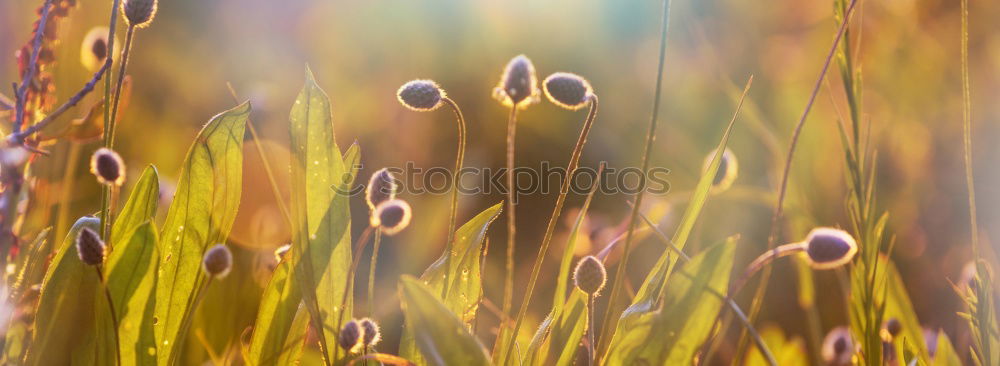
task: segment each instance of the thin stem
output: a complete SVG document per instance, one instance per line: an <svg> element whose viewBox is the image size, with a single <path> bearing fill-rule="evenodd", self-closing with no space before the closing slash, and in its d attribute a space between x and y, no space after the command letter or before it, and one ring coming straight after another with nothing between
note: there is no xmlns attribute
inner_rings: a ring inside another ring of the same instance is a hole
<svg viewBox="0 0 1000 366"><path fill-rule="evenodd" d="M26 110L28 85L34 77L37 69L37 63L44 33L52 6L52 0L46 0L43 5L40 17L32 44L32 52L29 59L28 67L25 73L22 77L21 85L16 90L16 117L13 129L15 133L20 132L24 122L24 117Z"/></svg>
<svg viewBox="0 0 1000 366"><path fill-rule="evenodd" d="M71 204L73 200L74 188L79 157L82 148L82 144L72 140L69 145L69 149L66 166L60 194L60 202L57 215L56 228L56 237L64 237L69 219Z"/></svg>
<svg viewBox="0 0 1000 366"><path fill-rule="evenodd" d="M291 216L281 194L272 169L262 146L261 141L252 121L248 117L247 126L249 130L257 152L262 164L277 205L288 225L291 226ZM231 84L227 83L227 87L235 102L239 102L237 94Z"/></svg>
<svg viewBox="0 0 1000 366"><path fill-rule="evenodd" d="M122 59L119 65L119 70L116 83L114 99L112 105L109 127L106 131L105 147L109 149L113 148L118 110L122 89L124 79L127 67L129 54L134 36L135 26L130 24L126 34L126 38L122 55Z"/></svg>
<svg viewBox="0 0 1000 366"><path fill-rule="evenodd" d="M803 243L789 243L774 248L765 252L759 256L747 266L743 275L735 281L729 292L730 298L740 291L749 279L755 274L775 259L787 256L805 250Z"/></svg>
<svg viewBox="0 0 1000 366"><path fill-rule="evenodd" d="M451 261L453 244L456 227L458 204L458 187L464 160L466 140L466 126L464 117L459 107L452 99L446 97L442 100L451 108L455 115L458 129L458 144L456 158L455 169L453 173L451 190L452 196L446 247L446 255L444 277L443 295L442 299L447 299L450 288L450 283L447 278Z"/></svg>
<svg viewBox="0 0 1000 366"><path fill-rule="evenodd" d="M19 132L11 134L9 140L17 143L21 143L28 137L44 128L65 112L77 104L96 87L96 85L102 78L109 66L108 64L104 64L81 89L68 100L61 105L55 110L40 121L30 126Z"/></svg>
<svg viewBox="0 0 1000 366"><path fill-rule="evenodd" d="M374 241L369 271L368 282L368 316L371 317L374 315L374 289L376 269L382 234L381 231L376 231Z"/></svg>
<svg viewBox="0 0 1000 366"><path fill-rule="evenodd" d="M819 91L840 42L846 31L857 0L852 0L844 13L844 17L840 25L836 36L830 48L803 112L798 121L794 130L786 159L774 213L772 217L770 232L768 238L768 248L774 248L779 230L778 226L783 212L783 207L786 195L791 166L799 137ZM762 300L765 295L771 272L771 268L767 266L764 270L752 301L749 317L751 321L755 320L761 309Z"/></svg>
<svg viewBox="0 0 1000 366"><path fill-rule="evenodd" d="M616 299L620 297L621 288L626 272L630 251L635 235L637 219L644 195L646 190L640 190L636 196L635 205L630 215L622 258L616 271L609 296L609 300L602 325L598 350L603 350L610 330L618 322L614 316ZM655 138L661 97L667 42L667 36L669 28L669 16L671 0L663 0L662 10L659 52L657 67L657 75L654 90L653 106L645 141L641 163L641 172L647 172L649 164L649 158Z"/></svg>
<svg viewBox="0 0 1000 366"><path fill-rule="evenodd" d="M347 308L348 299L352 297L354 289L354 279L357 267L368 240L374 230L378 230L378 227L368 226L363 232L355 244L352 254L353 258L347 274L345 288L340 307L341 311L341 315L337 320L337 326L335 332L340 332ZM340 348L335 346L335 361ZM347 318L353 314L346 314Z"/></svg>
<svg viewBox="0 0 1000 366"><path fill-rule="evenodd" d="M974 258L979 260L978 224L973 173L972 144L971 90L969 73L968 46L969 41L968 32L968 0L961 0L961 64L963 99L963 134L964 158L968 195L970 216L971 236Z"/></svg>
<svg viewBox="0 0 1000 366"><path fill-rule="evenodd" d="M104 78L104 143L105 147L109 146L110 137L109 132L111 123L111 115L112 77ZM108 50L114 50L116 28L120 3L121 0L113 0L110 11L109 30L107 41ZM106 242L108 239L107 226L108 218L109 202L110 194L109 189L105 187L102 191L102 203L100 219L101 232L101 236ZM108 69L113 65L114 56L114 52L108 52L103 68Z"/></svg>
<svg viewBox="0 0 1000 366"><path fill-rule="evenodd" d="M515 143L516 123L517 108L515 106L510 109L507 126L506 149L506 174L507 196L507 239L505 280L504 293L502 305L502 312L505 314L510 314L510 309L512 304L514 269L515 241L516 229L515 209L516 205L516 192L514 172Z"/></svg>
<svg viewBox="0 0 1000 366"><path fill-rule="evenodd" d="M599 103L597 95L591 94L588 97L590 101L590 109L575 146L566 170L567 174L563 181L551 216L547 225L545 233L533 266L526 291L522 301L516 318L507 353L503 359L508 360L514 347L519 329L527 312L537 280L557 223L570 188L572 178L577 169L582 151L597 115Z"/></svg>
<svg viewBox="0 0 1000 366"><path fill-rule="evenodd" d="M588 313L588 343L589 347L588 352L588 365L593 366L595 358L594 349L595 351L594 320L594 312L596 311L595 300L595 296L591 294L589 297L590 303L590 307Z"/></svg>
<svg viewBox="0 0 1000 366"><path fill-rule="evenodd" d="M100 282L103 288L105 297L108 303L108 307L112 323L115 342L115 349L116 365L122 365L121 358L121 347L119 333L119 325L110 290L106 282L100 266L94 266Z"/></svg>

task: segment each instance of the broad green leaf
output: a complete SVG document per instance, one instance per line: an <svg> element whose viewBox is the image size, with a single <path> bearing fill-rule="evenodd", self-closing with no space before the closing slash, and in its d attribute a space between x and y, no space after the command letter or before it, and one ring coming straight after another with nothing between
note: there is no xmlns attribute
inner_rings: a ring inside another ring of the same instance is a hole
<svg viewBox="0 0 1000 366"><path fill-rule="evenodd" d="M683 365L692 364L694 356L711 332L716 321L726 292L733 263L736 238L730 237L724 244L713 246L680 267L678 275L671 277L671 281L655 310L636 314L632 321L622 323L611 341L606 359L606 365L633 365L637 364L660 365Z"/></svg>
<svg viewBox="0 0 1000 366"><path fill-rule="evenodd" d="M108 285L118 318L122 362L133 365L156 365L156 341L153 329L153 314L155 304L153 295L156 283L156 270L158 234L154 224L148 221L135 228L130 236L121 240L108 259ZM97 314L107 314L102 311Z"/></svg>
<svg viewBox="0 0 1000 366"><path fill-rule="evenodd" d="M334 342L341 323L351 316L351 298L344 309L340 308L347 286L344 275L350 266L351 252L349 189L353 182L352 169L347 169L337 145L332 122L330 101L327 95L316 83L311 73L307 68L305 84L291 110L289 118L291 157L291 195L290 204L293 248L291 252L296 281L302 290L302 296L314 324L318 324L320 343L325 346L326 358L334 361L341 352Z"/></svg>
<svg viewBox="0 0 1000 366"><path fill-rule="evenodd" d="M185 335L181 327L193 313L192 304L205 278L200 268L203 255L208 246L225 242L232 227L239 204L242 185L242 148L245 125L250 113L250 103L245 103L212 118L197 136L183 163L174 198L168 211L159 242L161 248L156 289L154 330L158 344L158 364L169 364L176 357Z"/></svg>
<svg viewBox="0 0 1000 366"><path fill-rule="evenodd" d="M489 226L501 212L502 202L483 211L456 230L449 273L447 277L451 289L448 293L448 298L443 301L446 307L465 324L471 324L475 317L482 294L481 267L482 244ZM421 279L431 290L439 300L443 290L445 280L444 267L448 253L444 253L422 274ZM406 328L400 342L400 356L419 364L423 361L417 349L412 328Z"/></svg>
<svg viewBox="0 0 1000 366"><path fill-rule="evenodd" d="M427 364L439 366L454 365L474 366L490 364L489 358L484 347L468 330L462 321L438 299L433 290L420 280L411 276L403 275L400 282L400 294L406 327L414 333L415 342Z"/></svg>
<svg viewBox="0 0 1000 366"><path fill-rule="evenodd" d="M129 238L137 227L153 220L158 207L160 193L158 173L154 165L148 165L133 188L129 197L122 209L115 218L111 233L111 240L113 248L117 249L120 242Z"/></svg>
<svg viewBox="0 0 1000 366"><path fill-rule="evenodd" d="M298 306L303 302L300 283L294 280L293 270L301 267L294 266L287 260L282 260L269 281L262 298L246 362L251 365L291 365L298 361L302 351L302 347L309 320L308 311L303 310ZM344 167L355 167L359 158L359 146L353 143L344 156ZM287 253L286 258L293 257ZM350 182L355 178L351 175Z"/></svg>
<svg viewBox="0 0 1000 366"><path fill-rule="evenodd" d="M643 282L631 304L623 313L615 329L616 333L634 326L629 324L648 312L656 311L655 307L667 286L667 280L679 256L672 254L672 249L668 247L664 249L660 257ZM708 198L712 183L721 163L721 156L726 147L736 121L735 115L728 125L716 149L713 159L699 180L686 208L672 241L678 249L683 250L693 228Z"/></svg>
<svg viewBox="0 0 1000 366"><path fill-rule="evenodd" d="M297 328L293 326L302 299L300 289L290 275L291 263L283 259L272 276L265 290L260 306L255 324L248 357L245 361L250 365L273 365L288 352L294 352L294 347L288 349L287 344L297 341L301 342L306 330L305 324Z"/></svg>
<svg viewBox="0 0 1000 366"><path fill-rule="evenodd" d="M100 227L99 219L92 217L82 217L73 225L53 259L43 281L35 318L33 339L27 354L26 365L69 365L75 362L96 362L93 349L81 350L87 341L82 335L94 333L95 327L94 315L96 311L108 311L95 308L99 292L102 291L98 275L94 267L86 265L79 259L75 244L75 238L84 227L99 231ZM89 353L90 359L76 358L83 353Z"/></svg>
<svg viewBox="0 0 1000 366"><path fill-rule="evenodd" d="M574 289L564 307L559 313L558 321L553 323L548 342L549 351L544 353L548 356L547 361L541 364L550 365L573 365L579 346L588 326L589 299L587 295L578 289Z"/></svg>

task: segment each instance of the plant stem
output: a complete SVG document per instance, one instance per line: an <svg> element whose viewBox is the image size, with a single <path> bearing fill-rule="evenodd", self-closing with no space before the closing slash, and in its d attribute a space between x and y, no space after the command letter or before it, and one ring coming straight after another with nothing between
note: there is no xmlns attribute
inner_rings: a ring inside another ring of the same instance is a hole
<svg viewBox="0 0 1000 366"><path fill-rule="evenodd" d="M968 0L961 0L961 64L963 99L963 140L965 169L969 204L972 248L975 260L979 260L978 228L978 224L973 173L972 146L971 88L970 84L968 50Z"/></svg>
<svg viewBox="0 0 1000 366"><path fill-rule="evenodd" d="M104 143L105 147L110 146L110 137L109 133L111 122L111 115L112 77L109 76L104 79ZM110 193L109 188L105 187L102 191L102 199L100 220L101 232L101 237L106 241L108 241L107 225L110 221L108 217ZM121 0L113 0L110 11L109 30L107 41L108 50L114 51L115 35L119 9ZM107 52L104 68L109 70L113 64L114 56L114 52Z"/></svg>
<svg viewBox="0 0 1000 366"><path fill-rule="evenodd" d="M28 67L24 75L22 75L21 85L16 90L16 101L15 120L13 130L15 133L20 132L23 125L27 106L27 92L29 83L33 79L37 69L37 63L41 47L43 37L52 4L52 0L46 0L43 5L40 17L32 44L32 53L30 54Z"/></svg>
<svg viewBox="0 0 1000 366"><path fill-rule="evenodd" d="M94 266L100 282L103 288L112 322L115 342L115 349L116 365L122 365L121 358L121 347L119 333L119 325L111 294L106 282L100 266Z"/></svg>
<svg viewBox="0 0 1000 366"><path fill-rule="evenodd" d="M841 40L846 32L852 13L858 0L852 0L844 13L844 17L824 62L806 105L794 129L782 176L776 205L771 221L771 226L768 238L768 248L774 248L779 230L779 224L783 211L783 207L786 195L791 166L798 141L805 123L818 94L820 88ZM751 323L755 320L760 311L771 273L771 267L766 267L763 272L752 302L749 317ZM739 353L735 357L740 358ZM741 335L741 339L745 338Z"/></svg>
<svg viewBox="0 0 1000 366"><path fill-rule="evenodd" d="M451 108L455 115L458 129L458 144L456 158L455 169L453 173L451 209L449 219L446 247L446 257L445 264L443 294L442 299L446 300L448 296L450 288L450 283L448 280L448 275L450 268L457 217L458 203L458 187L464 160L466 140L466 126L464 117L458 105L450 98L444 96L443 101Z"/></svg>
<svg viewBox="0 0 1000 366"><path fill-rule="evenodd" d="M60 202L57 215L56 228L56 237L61 237L65 236L69 219L71 204L73 196L77 170L79 157L82 147L81 143L72 140L69 145L69 149L67 161L60 194Z"/></svg>
<svg viewBox="0 0 1000 366"><path fill-rule="evenodd" d="M378 228L373 226L367 226L355 244L352 254L353 258L347 274L345 288L340 307L341 311L341 315L337 320L337 326L335 332L339 332L343 325L344 315L346 313L348 300L353 296L354 286L354 279L357 267L368 240L374 230L378 230ZM339 352L339 347L335 347L335 357L334 362ZM322 328L323 324L321 322L319 331L323 331ZM347 317L351 317L353 314L346 314Z"/></svg>
<svg viewBox="0 0 1000 366"><path fill-rule="evenodd" d="M513 330L504 360L509 358L516 342L517 334L525 316L545 257L547 253L554 231L570 188L571 182L574 174L577 169L582 151L597 115L599 102L597 95L591 94L588 97L590 101L590 110L575 146L566 170L567 174L563 181L551 216L547 225L546 230L532 269L527 288L516 317Z"/></svg>
<svg viewBox="0 0 1000 366"><path fill-rule="evenodd" d="M515 104L511 109L509 114L507 126L506 149L506 174L507 196L507 239L505 281L502 309L503 314L509 315L512 303L513 287L515 246L516 224L515 214L516 200L516 191L514 175L515 140L517 108Z"/></svg>
<svg viewBox="0 0 1000 366"><path fill-rule="evenodd" d="M104 132L105 134L105 148L109 149L113 148L118 110L119 103L129 55L134 34L135 26L129 26L127 33L121 60L119 67L113 101L111 104L111 114L109 117L107 128ZM113 220L113 187L109 186L105 190L106 197L102 200L102 237L107 241L110 237L110 227Z"/></svg>
<svg viewBox="0 0 1000 366"><path fill-rule="evenodd" d="M376 231L374 241L372 254L369 271L368 282L368 317L374 317L374 289L376 269L382 234L381 231Z"/></svg>
<svg viewBox="0 0 1000 366"><path fill-rule="evenodd" d="M588 295L590 302L590 307L588 313L588 343L589 347L588 354L588 365L593 366L595 358L594 352L595 348L594 341L595 343L594 328L594 313L596 310L596 305L595 296L591 294L592 295Z"/></svg>
<svg viewBox="0 0 1000 366"><path fill-rule="evenodd" d="M617 318L613 317L616 307L616 301L620 296L621 286L625 276L631 247L634 239L637 219L645 191L641 189L636 196L635 205L630 214L624 248L621 260L616 271L609 295L609 301L602 324L598 350L603 350L606 340L610 341L608 333L617 323ZM641 172L647 172L649 164L649 158L655 138L661 97L667 41L671 0L663 0L662 7L661 27L656 82L654 88L654 100L641 160Z"/></svg>

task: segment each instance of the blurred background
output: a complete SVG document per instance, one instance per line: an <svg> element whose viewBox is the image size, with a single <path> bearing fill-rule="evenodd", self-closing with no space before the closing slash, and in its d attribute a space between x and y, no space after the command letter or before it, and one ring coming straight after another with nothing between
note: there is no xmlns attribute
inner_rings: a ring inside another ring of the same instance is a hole
<svg viewBox="0 0 1000 366"><path fill-rule="evenodd" d="M151 27L138 31L128 70L133 89L119 126L117 146L134 178L147 163L158 166L166 199L192 138L210 117L237 104L225 84L253 103L253 119L280 184L287 183L287 113L304 80L307 63L332 100L337 142L343 150L356 141L362 148L360 182L382 166L403 167L408 161L425 168L453 165L456 130L451 112L414 113L397 103L394 91L409 79L435 79L462 108L470 125L466 166L503 167L506 109L490 97L508 59L522 53L533 59L540 78L559 70L587 76L601 99L601 109L580 165L594 167L604 160L617 169L638 165L653 99L660 18L660 1L534 0L483 1L163 0ZM728 0L674 1L666 63L660 125L651 163L670 170L671 193L649 197L647 210L662 213L661 227L670 234L700 173L703 159L716 145L750 74L755 80L729 145L741 164L734 189L710 198L688 249L693 251L740 233L737 269L764 251L779 176L793 127L802 111L836 31L832 0L759 2ZM967 328L956 314L961 302L951 287L970 258L968 209L962 158L959 2L938 0L862 1L851 29L860 42L858 57L863 73L863 107L878 154L878 206L889 213L897 260L920 319L930 329L945 329L960 349L967 349ZM231 240L238 245L241 276L230 276L226 285L213 288L204 306L216 327L202 327L203 337L188 337L196 355L199 341L214 353L226 353L252 321L274 248L290 241L253 145L246 143L243 200ZM806 126L793 166L782 242L799 241L812 226L846 226L845 181L835 118L847 108L836 71L832 71ZM995 24L1000 2L970 0L970 63L972 78L974 156L982 242L991 245L1000 229L1000 123L1000 73L1000 35ZM376 318L382 322L386 340L383 350L394 351L401 323L395 285L400 274L420 274L440 253L444 245L448 195L402 195L416 210L411 228L383 243L378 272ZM100 195L84 164L97 144L59 141L35 165L38 210L21 230L34 232L59 218L59 201L68 205L70 219L98 211ZM586 111L568 112L543 101L519 114L517 161L521 166L566 165ZM91 77L80 61L83 37L94 27L107 25L110 1L81 0L60 23L51 71L60 104ZM791 260L778 263L759 323L779 325L789 337L805 337L805 316L796 301L797 278ZM0 81L18 81L15 51L28 41L39 1L0 1L0 59ZM524 287L556 195L523 196L518 208L517 283ZM577 255L593 254L622 232L628 212L627 195L598 195L586 223L590 234ZM561 246L584 196L570 196L532 308L531 330L546 310ZM490 231L484 295L493 303L501 303L506 219L502 214ZM839 292L834 271L816 275L823 330L847 323ZM652 237L638 244L630 260L630 282L638 284L664 247ZM461 197L460 223L505 198L496 193ZM478 334L491 345L496 315L482 307ZM367 208L360 198L354 201L355 236L366 226ZM68 176L78 176L71 198L56 196ZM733 347L730 341L720 352L724 361ZM67 117L81 117L87 108L76 108ZM81 105L94 103L92 94Z"/></svg>

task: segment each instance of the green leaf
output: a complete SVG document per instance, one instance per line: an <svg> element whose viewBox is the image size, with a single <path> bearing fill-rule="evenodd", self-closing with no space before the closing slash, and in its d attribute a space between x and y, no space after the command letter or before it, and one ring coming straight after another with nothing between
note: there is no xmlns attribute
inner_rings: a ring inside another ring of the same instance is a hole
<svg viewBox="0 0 1000 366"><path fill-rule="evenodd" d="M549 352L545 352L549 360L540 364L553 365L573 365L581 341L588 327L589 296L578 289L574 289L564 307L559 313L558 321L552 324L549 342Z"/></svg>
<svg viewBox="0 0 1000 366"><path fill-rule="evenodd" d="M631 304L623 313L615 329L616 333L633 326L628 323L636 321L645 314L656 310L655 306L661 297L667 284L667 280L679 256L672 254L672 248L666 247L662 254L643 282ZM734 115L717 146L712 161L699 180L686 208L672 241L678 249L683 250L693 228L708 198L712 183L721 163L721 157L726 147L734 127L736 119Z"/></svg>
<svg viewBox="0 0 1000 366"><path fill-rule="evenodd" d="M282 260L275 271L266 288L258 312L258 316L254 326L249 355L246 361L249 365L273 365L288 352L295 352L294 347L286 347L292 342L301 342L307 328L304 324L298 328L293 327L301 300L300 288L290 275L292 265L286 260Z"/></svg>
<svg viewBox="0 0 1000 366"><path fill-rule="evenodd" d="M156 323L153 327L158 341L158 364L169 364L179 351L177 345L185 341L182 326L193 313L192 304L205 278L200 267L203 254L208 246L225 242L232 227L239 204L242 185L242 148L245 125L250 113L250 103L245 103L212 118L197 136L184 161L174 197L161 232L160 244L161 248L156 289L155 310Z"/></svg>
<svg viewBox="0 0 1000 366"><path fill-rule="evenodd" d="M808 365L810 361L807 355L804 343L801 338L797 337L788 339L780 328L776 326L768 326L761 330L760 334L768 348L773 352L777 362L780 365ZM752 347L747 350L746 365L749 366L768 365L767 361L758 348Z"/></svg>
<svg viewBox="0 0 1000 366"><path fill-rule="evenodd" d="M155 309L154 292L156 281L158 234L154 224L147 221L134 229L130 237L120 242L108 258L108 287L112 297L119 322L119 332L122 362L134 365L156 365L156 339L154 335L152 318ZM99 310L98 314L108 314Z"/></svg>
<svg viewBox="0 0 1000 366"><path fill-rule="evenodd" d="M724 244L717 245L698 255L679 269L678 276L673 276L656 310L639 313L630 321L621 323L610 344L606 360L606 365L631 365L638 364L661 365L677 365L692 364L695 354L710 334L717 319L726 292L733 263L736 239L730 236Z"/></svg>
<svg viewBox="0 0 1000 366"><path fill-rule="evenodd" d="M451 365L477 366L490 364L489 358L484 347L468 330L462 321L438 299L433 290L420 280L411 276L403 275L400 282L400 294L406 327L412 331L417 345L427 364L440 366Z"/></svg>
<svg viewBox="0 0 1000 366"><path fill-rule="evenodd" d="M448 309L464 323L468 325L474 320L482 294L481 263L482 247L488 228L502 210L502 202L483 211L456 230L449 273L447 277L451 289L443 302ZM432 290L432 294L439 300L444 288L444 267L448 253L443 253L423 274L420 279ZM417 349L412 328L406 328L400 342L400 356L419 364L423 361Z"/></svg>
<svg viewBox="0 0 1000 366"><path fill-rule="evenodd" d="M291 157L291 195L290 204L292 231L292 261L295 265L293 276L302 290L302 296L314 324L318 324L320 343L325 349L327 359L335 361L340 350L334 342L340 324L351 315L351 298L344 309L340 308L347 286L344 275L350 267L351 253L349 190L353 181L353 169L347 169L335 139L329 97L316 83L311 73L307 68L305 84L291 110L289 118Z"/></svg>
<svg viewBox="0 0 1000 366"><path fill-rule="evenodd" d="M115 218L112 228L111 237L112 246L115 250L122 241L128 239L137 227L153 220L157 210L160 196L158 173L154 165L148 165L133 188L131 194L120 212Z"/></svg>
<svg viewBox="0 0 1000 366"><path fill-rule="evenodd" d="M86 227L96 231L100 231L100 220L94 217L83 217L76 221L56 253L43 280L35 318L33 339L27 354L26 365L70 365L75 360L82 363L98 361L94 358L93 349L82 350L87 340L83 335L95 333L94 313L108 310L95 308L97 296L102 290L97 273L94 267L86 265L79 259L75 244L75 239L81 229ZM77 358L83 353L89 353L90 358Z"/></svg>
<svg viewBox="0 0 1000 366"><path fill-rule="evenodd" d="M10 298L20 302L26 290L41 282L45 274L46 266L51 249L51 242L55 242L47 237L52 233L52 228L46 228L39 233L21 252L17 266L18 270L16 275L10 285Z"/></svg>

